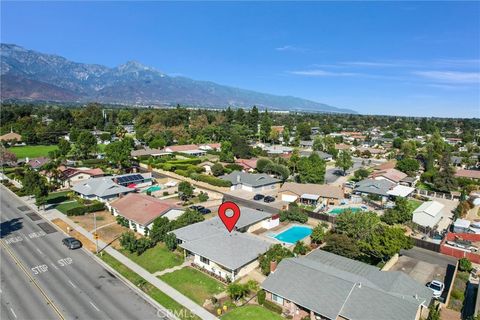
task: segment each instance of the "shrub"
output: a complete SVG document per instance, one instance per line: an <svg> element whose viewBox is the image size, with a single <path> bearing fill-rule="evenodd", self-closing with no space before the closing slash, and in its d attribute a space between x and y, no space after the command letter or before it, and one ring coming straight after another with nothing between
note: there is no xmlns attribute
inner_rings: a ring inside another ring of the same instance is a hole
<svg viewBox="0 0 480 320"><path fill-rule="evenodd" d="M262 289L263 290L259 290L257 294L257 300L260 305L263 305L265 301L266 295L265 291Z"/></svg>
<svg viewBox="0 0 480 320"><path fill-rule="evenodd" d="M280 221L296 221L302 223L306 223L308 220L308 215L295 203L293 203L289 205L289 209L285 211L283 211L283 210L279 212L280 217Z"/></svg>
<svg viewBox="0 0 480 320"><path fill-rule="evenodd" d="M179 170L175 170L175 173L185 177L190 177L190 175L186 170L182 170L178 169Z"/></svg>
<svg viewBox="0 0 480 320"><path fill-rule="evenodd" d="M167 191L163 191L163 196L168 196L169 194L169 192Z"/></svg>
<svg viewBox="0 0 480 320"><path fill-rule="evenodd" d="M282 307L270 301L266 300L265 300L263 304L263 306L269 310L279 314L283 313L282 312Z"/></svg>
<svg viewBox="0 0 480 320"><path fill-rule="evenodd" d="M201 191L198 197L198 198L200 202L204 202L208 200L209 198L208 193L204 192Z"/></svg>
<svg viewBox="0 0 480 320"><path fill-rule="evenodd" d="M204 182L210 184L214 186L223 187L230 187L232 182L224 180L207 175L203 174L199 174L191 177L193 178L193 179Z"/></svg>
<svg viewBox="0 0 480 320"><path fill-rule="evenodd" d="M470 272L473 269L472 264L470 260L466 258L461 258L459 261L459 270L462 271Z"/></svg>
<svg viewBox="0 0 480 320"><path fill-rule="evenodd" d="M86 207L87 208L87 212L92 212L101 211L105 209L105 204L101 202L94 202L94 203Z"/></svg>
<svg viewBox="0 0 480 320"><path fill-rule="evenodd" d="M165 235L164 240L166 246L170 251L174 251L177 247L177 239L174 233L169 233Z"/></svg>
<svg viewBox="0 0 480 320"><path fill-rule="evenodd" d="M454 299L463 301L464 297L464 293L457 289L453 289L451 293L451 297Z"/></svg>
<svg viewBox="0 0 480 320"><path fill-rule="evenodd" d="M305 255L307 253L308 249L308 248L303 241L297 241L294 247L293 252L298 255Z"/></svg>
<svg viewBox="0 0 480 320"><path fill-rule="evenodd" d="M75 216L84 215L87 211L86 207L74 207L72 208L71 208L66 211L66 215L69 216Z"/></svg>

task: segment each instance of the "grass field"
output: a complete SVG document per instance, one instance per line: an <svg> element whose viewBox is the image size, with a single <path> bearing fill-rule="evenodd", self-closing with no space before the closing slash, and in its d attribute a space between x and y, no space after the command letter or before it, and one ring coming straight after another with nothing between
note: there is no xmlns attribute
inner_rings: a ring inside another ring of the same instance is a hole
<svg viewBox="0 0 480 320"><path fill-rule="evenodd" d="M247 305L233 310L220 318L223 320L247 320L251 319L260 320L279 320L284 319L280 315L269 310L261 306Z"/></svg>
<svg viewBox="0 0 480 320"><path fill-rule="evenodd" d="M30 146L29 145L25 146L15 146L8 149L8 150L12 152L16 155L18 159L26 158L26 157L30 158L34 158L38 157L47 156L49 152L57 149L57 145L34 145Z"/></svg>
<svg viewBox="0 0 480 320"><path fill-rule="evenodd" d="M139 256L134 253L130 253L126 250L121 250L122 253L141 266L147 270L152 273L173 267L182 264L183 258L179 255L175 253L168 250L163 243L159 243L154 247L149 249L145 252Z"/></svg>
<svg viewBox="0 0 480 320"><path fill-rule="evenodd" d="M184 268L171 273L167 273L159 278L166 282L179 291L194 301L203 306L204 301L212 296L225 290L225 285L220 282L197 270L189 267Z"/></svg>
<svg viewBox="0 0 480 320"><path fill-rule="evenodd" d="M193 314L187 309L154 286L148 282L140 276L128 268L120 262L108 254L103 252L103 256L98 256L105 262L118 272L164 307L172 312L182 319L191 319L196 320L201 318Z"/></svg>
<svg viewBox="0 0 480 320"><path fill-rule="evenodd" d="M407 200L409 208L410 208L410 212L412 212L416 210L422 203L423 202L416 200L411 199Z"/></svg>
<svg viewBox="0 0 480 320"><path fill-rule="evenodd" d="M71 209L71 208L83 206L76 201L70 201L72 202L68 202L62 203L56 206L55 208L65 214L66 214L67 210Z"/></svg>

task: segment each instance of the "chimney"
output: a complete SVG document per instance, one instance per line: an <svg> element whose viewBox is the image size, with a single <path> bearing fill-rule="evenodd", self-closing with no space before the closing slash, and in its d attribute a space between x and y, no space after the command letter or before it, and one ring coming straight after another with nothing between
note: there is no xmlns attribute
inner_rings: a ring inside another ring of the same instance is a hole
<svg viewBox="0 0 480 320"><path fill-rule="evenodd" d="M276 271L277 266L277 262L276 260L272 260L271 262L270 260L270 273L274 273L275 269Z"/></svg>

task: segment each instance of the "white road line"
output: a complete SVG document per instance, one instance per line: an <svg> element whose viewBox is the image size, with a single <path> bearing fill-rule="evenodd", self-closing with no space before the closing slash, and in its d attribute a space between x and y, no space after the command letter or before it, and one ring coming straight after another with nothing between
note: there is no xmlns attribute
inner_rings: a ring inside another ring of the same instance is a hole
<svg viewBox="0 0 480 320"><path fill-rule="evenodd" d="M15 318L17 318L17 316L14 311L13 308L10 308L10 310Z"/></svg>
<svg viewBox="0 0 480 320"><path fill-rule="evenodd" d="M39 253L43 255L42 251L40 249L36 248L36 249Z"/></svg>
<svg viewBox="0 0 480 320"><path fill-rule="evenodd" d="M72 286L72 287L76 288L77 287L73 284L74 283L69 280L69 282Z"/></svg>
<svg viewBox="0 0 480 320"><path fill-rule="evenodd" d="M88 302L98 311L100 311L96 305L91 302Z"/></svg>
<svg viewBox="0 0 480 320"><path fill-rule="evenodd" d="M58 267L56 265L52 263L51 265L56 269L58 269Z"/></svg>

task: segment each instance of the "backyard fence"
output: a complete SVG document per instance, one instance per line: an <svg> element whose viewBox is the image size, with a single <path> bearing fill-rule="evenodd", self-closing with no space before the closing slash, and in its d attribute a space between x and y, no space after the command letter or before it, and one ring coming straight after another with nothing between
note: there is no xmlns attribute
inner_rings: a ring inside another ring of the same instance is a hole
<svg viewBox="0 0 480 320"><path fill-rule="evenodd" d="M420 189L415 189L415 193L419 195L437 198L445 199L450 200L454 200L459 199L459 196L453 195L449 193L445 193L433 191L424 190Z"/></svg>
<svg viewBox="0 0 480 320"><path fill-rule="evenodd" d="M319 220L331 223L331 224L335 224L336 220L336 217L326 213L316 212L309 211L305 210L306 214L307 212L308 217Z"/></svg>
<svg viewBox="0 0 480 320"><path fill-rule="evenodd" d="M412 241L414 246L418 247L435 252L440 252L441 246L439 243L435 243L428 241L416 238L411 237Z"/></svg>

